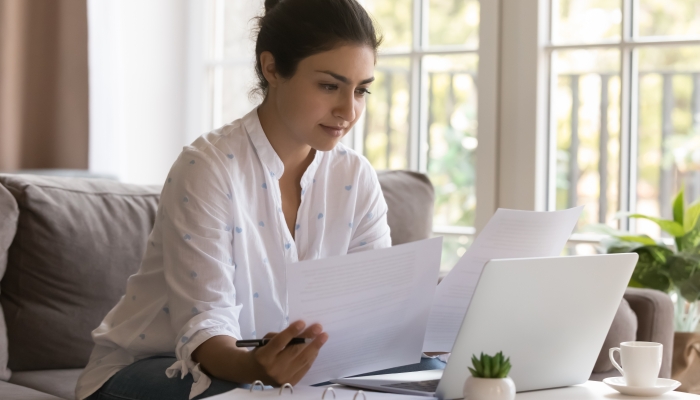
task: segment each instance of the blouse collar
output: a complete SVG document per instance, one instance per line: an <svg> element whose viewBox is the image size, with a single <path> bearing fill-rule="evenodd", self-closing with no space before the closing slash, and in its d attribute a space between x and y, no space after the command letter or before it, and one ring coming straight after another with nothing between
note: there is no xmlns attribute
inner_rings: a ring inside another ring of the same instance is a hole
<svg viewBox="0 0 700 400"><path fill-rule="evenodd" d="M262 163L268 168L270 175L277 178L281 177L284 171L284 165L272 146L264 132L260 122L256 107L242 118L249 137Z"/></svg>
<svg viewBox="0 0 700 400"><path fill-rule="evenodd" d="M242 118L249 137L261 161L268 169L271 176L275 178L280 178L284 172L284 165L276 152L270 143L262 128L256 107ZM313 178L321 160L324 152L316 150L314 159L309 166L303 175L301 181L302 188L305 188L314 182Z"/></svg>

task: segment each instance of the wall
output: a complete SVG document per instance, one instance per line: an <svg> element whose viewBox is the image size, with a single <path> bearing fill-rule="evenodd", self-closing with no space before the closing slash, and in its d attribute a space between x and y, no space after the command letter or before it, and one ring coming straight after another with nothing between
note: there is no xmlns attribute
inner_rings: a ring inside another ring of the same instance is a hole
<svg viewBox="0 0 700 400"><path fill-rule="evenodd" d="M189 40L188 33L188 16L189 2L185 0L88 0L90 89L90 143L89 168L92 173L113 175L122 181L143 184L162 184L170 167L189 137L197 136L186 132L188 124L186 112L188 82L187 77Z"/></svg>

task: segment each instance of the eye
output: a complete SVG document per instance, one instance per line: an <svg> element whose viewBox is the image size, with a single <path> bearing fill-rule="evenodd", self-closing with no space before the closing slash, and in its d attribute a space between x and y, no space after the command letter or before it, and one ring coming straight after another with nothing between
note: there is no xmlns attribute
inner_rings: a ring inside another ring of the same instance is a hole
<svg viewBox="0 0 700 400"><path fill-rule="evenodd" d="M359 94L364 97L365 96L368 94L371 94L371 92L369 92L367 88L360 88L355 91Z"/></svg>
<svg viewBox="0 0 700 400"><path fill-rule="evenodd" d="M333 84L320 84L321 88L324 90L329 91L333 91L338 89L338 86Z"/></svg>

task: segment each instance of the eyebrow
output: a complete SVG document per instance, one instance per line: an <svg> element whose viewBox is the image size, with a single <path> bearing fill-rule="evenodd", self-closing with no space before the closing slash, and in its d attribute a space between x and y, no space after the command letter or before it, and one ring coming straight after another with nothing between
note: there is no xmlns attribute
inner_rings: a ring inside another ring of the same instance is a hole
<svg viewBox="0 0 700 400"><path fill-rule="evenodd" d="M317 70L316 72L324 73L330 75L334 78L344 83L349 84L350 80L346 77L337 74L330 71L323 71ZM376 78L372 77L361 81L360 84L361 85L373 82Z"/></svg>

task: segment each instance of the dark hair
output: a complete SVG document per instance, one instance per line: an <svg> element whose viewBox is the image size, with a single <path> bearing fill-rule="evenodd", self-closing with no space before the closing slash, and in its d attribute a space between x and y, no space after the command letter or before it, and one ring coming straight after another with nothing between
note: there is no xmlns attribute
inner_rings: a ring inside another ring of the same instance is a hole
<svg viewBox="0 0 700 400"><path fill-rule="evenodd" d="M273 55L278 73L285 78L293 76L300 61L305 58L334 48L343 44L367 45L376 52L382 40L377 34L372 20L364 8L355 0L265 0L265 15L258 18L258 26L255 52L256 56L255 68L258 79L258 88L254 91L267 96L268 83L263 74L260 59L261 52L268 51Z"/></svg>

